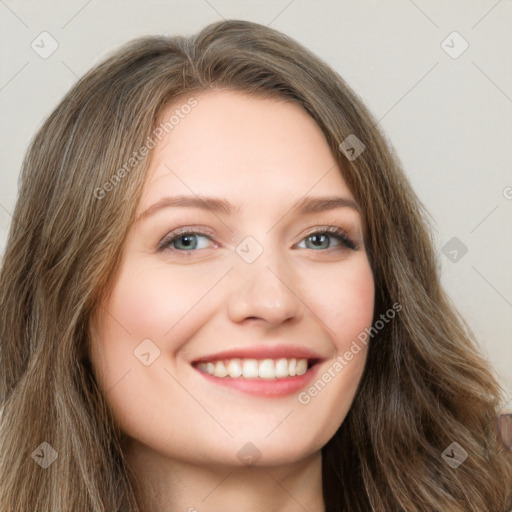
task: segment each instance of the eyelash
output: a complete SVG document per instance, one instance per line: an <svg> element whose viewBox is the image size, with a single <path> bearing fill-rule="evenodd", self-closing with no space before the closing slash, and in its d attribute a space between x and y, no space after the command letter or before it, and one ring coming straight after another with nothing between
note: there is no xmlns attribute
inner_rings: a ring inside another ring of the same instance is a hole
<svg viewBox="0 0 512 512"><path fill-rule="evenodd" d="M201 229L194 230L189 228L181 228L183 229L178 229L166 235L160 242L158 246L158 251L161 252L167 250L169 250L180 253L186 253L197 252L199 249L183 250L174 249L169 246L176 240L185 235L201 235L206 237L213 241L213 235L211 232ZM359 250L359 245L350 238L344 230L336 226L325 226L320 228L316 228L306 234L302 241L313 235L326 234L338 240L343 247L333 248L338 250L349 249L355 251ZM316 252L326 252L324 251L334 250L330 248L317 251L310 249Z"/></svg>

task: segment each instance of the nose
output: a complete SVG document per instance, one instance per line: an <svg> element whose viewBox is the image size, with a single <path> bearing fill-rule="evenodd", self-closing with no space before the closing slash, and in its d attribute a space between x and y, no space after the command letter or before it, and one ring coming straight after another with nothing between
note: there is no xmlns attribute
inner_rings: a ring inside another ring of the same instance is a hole
<svg viewBox="0 0 512 512"><path fill-rule="evenodd" d="M303 314L303 303L299 295L298 279L289 268L287 269L284 261L268 257L269 251L265 251L257 260L250 264L243 261L237 261L236 272L232 273L231 279L233 280L228 299L228 315L233 322L239 323L248 320L259 321L275 327L285 322L297 321Z"/></svg>

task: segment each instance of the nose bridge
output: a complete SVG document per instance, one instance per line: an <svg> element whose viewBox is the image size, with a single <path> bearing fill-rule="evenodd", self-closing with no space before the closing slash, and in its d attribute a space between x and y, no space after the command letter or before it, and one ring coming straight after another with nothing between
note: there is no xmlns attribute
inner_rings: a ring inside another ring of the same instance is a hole
<svg viewBox="0 0 512 512"><path fill-rule="evenodd" d="M276 324L283 322L298 315L301 309L301 303L293 289L295 279L293 275L293 270L287 265L284 246L271 242L271 236L265 236L264 245L251 236L247 236L236 248L235 271L232 277L235 281L229 304L229 312L233 320L240 321L247 317L263 319L269 323Z"/></svg>

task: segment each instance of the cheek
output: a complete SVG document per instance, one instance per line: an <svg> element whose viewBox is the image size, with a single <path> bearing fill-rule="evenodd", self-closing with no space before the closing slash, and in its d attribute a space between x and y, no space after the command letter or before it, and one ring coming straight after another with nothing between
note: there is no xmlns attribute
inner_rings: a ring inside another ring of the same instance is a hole
<svg viewBox="0 0 512 512"><path fill-rule="evenodd" d="M360 257L340 267L337 272L332 272L327 276L317 276L316 285L309 285L310 290L314 290L312 299L316 305L316 310L321 318L329 336L338 352L344 351L358 335L371 325L374 312L374 278L365 254Z"/></svg>
<svg viewBox="0 0 512 512"><path fill-rule="evenodd" d="M133 380L133 376L139 368L140 363L134 356L134 352L141 342L147 339L154 340L158 345L161 334L171 328L173 319L165 314L164 308L169 306L172 299L171 294L165 295L166 287L151 274L145 271L144 276L134 268L123 266L109 299L102 302L100 310L99 320L94 330L96 334L91 341L91 358L95 372L103 384L104 389L110 389L128 373L132 372L128 380Z"/></svg>
<svg viewBox="0 0 512 512"><path fill-rule="evenodd" d="M114 295L108 305L109 309L118 321L137 337L143 336L148 338L161 336L172 327L173 318L168 315L169 310L179 310L182 303L187 301L187 288L178 280L173 279L172 283L164 279L165 273L162 269L154 269L148 268L140 269L136 268L132 271L126 271L116 287Z"/></svg>
<svg viewBox="0 0 512 512"><path fill-rule="evenodd" d="M169 332L174 329L177 324L188 315L194 305L198 303L218 277L212 272L206 273L192 266L185 266L181 269L172 271L167 268L165 263L127 267L122 274L122 278L116 285L114 294L106 307L119 326L112 326L121 334L120 326L124 327L130 334L133 342L139 343L146 338L154 339L156 343L160 343L169 339ZM172 349L169 345L166 341L166 349Z"/></svg>
<svg viewBox="0 0 512 512"><path fill-rule="evenodd" d="M365 254L335 269L329 269L328 274L316 275L316 285L307 284L315 293L309 297L322 323L323 328L335 352L321 367L314 381L298 395L298 401L305 410L310 412L304 416L303 428L314 430L318 418L323 418L322 432L316 440L324 444L334 435L346 416L351 406L365 366L367 351L367 345L361 341L361 334L372 325L374 309L374 278Z"/></svg>
<svg viewBox="0 0 512 512"><path fill-rule="evenodd" d="M147 347L156 354L160 353L150 368L157 368L172 360L193 331L197 319L191 312L197 313L197 307L207 291L215 285L219 272L206 272L192 265L184 266L177 271L170 272L165 263L159 262L155 264L123 264L108 301L104 301L100 310L99 321L96 325L96 334L91 340L91 358L97 377L103 384L104 389L111 389L131 371L128 381L132 382L142 366L136 356L140 346ZM146 342L149 338L158 348Z"/></svg>

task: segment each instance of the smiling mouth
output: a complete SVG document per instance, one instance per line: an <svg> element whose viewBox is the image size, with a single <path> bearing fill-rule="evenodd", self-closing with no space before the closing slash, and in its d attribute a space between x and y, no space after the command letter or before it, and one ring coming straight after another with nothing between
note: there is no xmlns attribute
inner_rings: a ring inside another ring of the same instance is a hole
<svg viewBox="0 0 512 512"><path fill-rule="evenodd" d="M251 358L232 358L230 359L222 359L214 361L203 361L193 363L193 366L200 371L213 377L249 380L263 379L266 380L276 380L302 376L310 369L320 361L316 359L296 358L259 359Z"/></svg>

